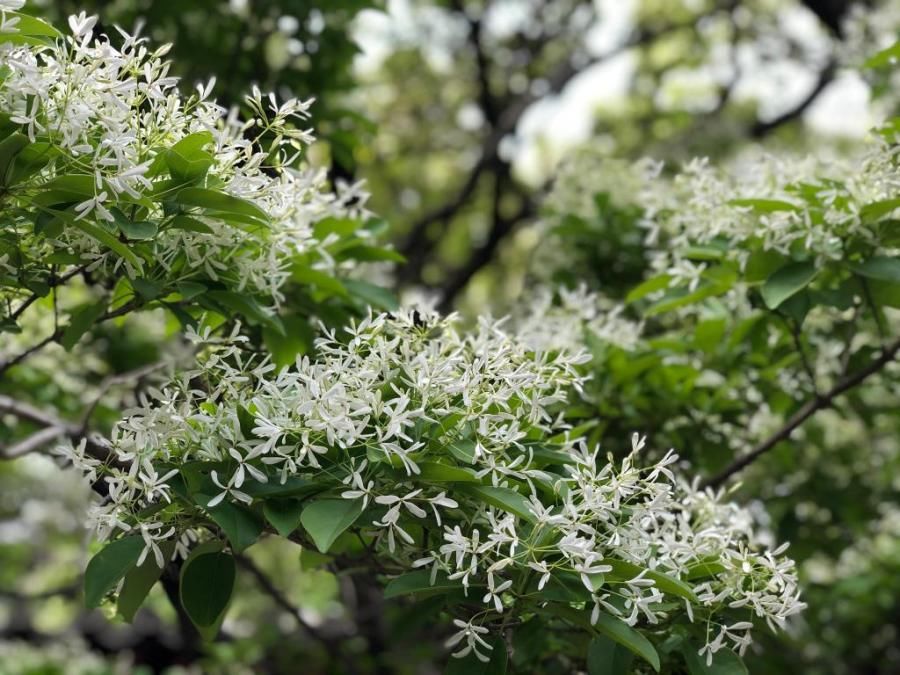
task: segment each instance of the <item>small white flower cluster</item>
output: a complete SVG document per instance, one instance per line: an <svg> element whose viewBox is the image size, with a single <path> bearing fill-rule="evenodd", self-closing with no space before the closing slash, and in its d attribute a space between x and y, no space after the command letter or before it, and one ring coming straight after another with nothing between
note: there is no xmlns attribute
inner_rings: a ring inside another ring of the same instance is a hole
<svg viewBox="0 0 900 675"><path fill-rule="evenodd" d="M260 486L302 479L319 485L320 490L360 505L360 529L373 539L376 552L399 570L429 569L432 584L440 574L467 594L475 589L485 608L456 619L457 632L448 642L457 655L488 659L487 626L513 611L531 594L556 589L598 621L602 612L631 625L655 626L683 614L705 626L707 658L726 645L742 650L749 644L750 621L757 617L776 627L801 609L792 562L777 552L759 551L747 511L678 482L670 468L678 458L671 452L655 465L640 469L633 460L646 441L634 434L631 454L618 466L590 451L553 414L570 388L580 388L584 380L578 369L587 355L566 350L536 351L495 321L482 319L474 331L459 333L455 318L404 310L394 315L371 315L348 329L345 341L332 334L318 341L316 361L300 357L295 366L276 373L271 365L246 362L239 332L211 347L196 369L155 390L113 430L111 442L115 462L104 466L72 447L65 454L93 480L101 474L109 487L109 500L94 507L94 521L103 538L119 530L139 533L146 543L143 557L162 557L161 542L175 540L175 556L183 555L202 534L203 510L175 497L169 481L187 462L208 462L215 493L206 509L225 503L257 505ZM667 602L674 583L685 604ZM210 345L208 330L192 339Z"/></svg>
<svg viewBox="0 0 900 675"><path fill-rule="evenodd" d="M606 152L588 145L578 150L560 165L553 183L553 187L545 202L545 206L551 213L562 215L570 214L587 219L594 218L597 208L595 196L599 193L607 194L613 207L623 208L642 204L645 196L651 198L650 192L654 190L663 168L663 163L649 158L645 158L632 162L611 156Z"/></svg>
<svg viewBox="0 0 900 675"><path fill-rule="evenodd" d="M512 323L518 337L534 350L547 351L560 350L578 350L584 346L588 335L602 342L630 351L636 348L641 338L642 324L623 317L623 306L614 304L597 293L590 291L583 284L571 290L561 286L555 293L547 287L539 286L520 299L512 315Z"/></svg>
<svg viewBox="0 0 900 675"><path fill-rule="evenodd" d="M686 599L683 608L690 621L702 624L707 639L701 651L709 663L719 648L732 647L742 654L751 641L752 619L762 619L772 628L783 628L788 617L802 610L793 561L782 557L785 545L773 551L759 551L749 512L732 503L721 503L722 494L698 490L678 481L669 468L678 458L671 452L655 465L641 469L634 464L634 456L645 442L635 434L632 452L617 469L611 457L605 463L583 447L572 448L568 477L557 479L553 489L562 496L557 507L548 504L545 496L533 492L530 507L535 520L533 525L491 508L471 521L469 532L445 527L445 544L434 554L414 564L431 564L467 586L486 579L485 614L503 611L498 589L508 590L513 573L524 565L537 575L538 591L554 580L569 577L583 584L590 596L591 622L596 623L602 611L622 619L629 625L662 623L673 615L655 573L663 573L674 579L695 579L696 604ZM459 655L485 648L469 621L450 641L466 639L466 647ZM707 580L694 573L711 563Z"/></svg>
<svg viewBox="0 0 900 675"><path fill-rule="evenodd" d="M364 215L366 195L359 185L341 186L337 193L325 192L325 170L291 168L301 148L313 140L310 132L302 128L312 101L291 100L281 103L255 89L245 101L253 116L243 120L236 110L227 111L209 99L214 82L199 87L190 98L182 95L165 59L168 45L151 51L144 39L118 29L122 43L117 47L105 36L94 39L95 18L82 15L70 17L71 35L51 46L21 45L0 42L0 57L5 69L0 84L0 113L22 129L36 150L42 149L49 161L41 171L6 189L17 205L30 209L32 197L47 188L67 189L57 181L81 177L93 182L93 195L75 204L75 218L111 227L123 209L147 208L145 219L160 226L153 240L153 259L172 275L183 277L199 270L214 281L224 279L240 290L246 289L281 301L279 289L288 276L288 259L298 253L311 252L318 267L333 268L336 264L325 249L331 242L316 240L311 225L327 216ZM179 188L162 179L166 154L176 143L191 136L198 140L199 164L207 164L206 185L252 203L268 216L264 226L244 224L209 215L199 215L187 226L180 226L163 210L162 199ZM112 268L128 264L77 227L65 227L57 237L34 237L35 259L58 248L73 251L85 262Z"/></svg>
<svg viewBox="0 0 900 675"><path fill-rule="evenodd" d="M661 174L661 165L645 159L629 165L588 151L579 153L563 168L547 203L554 213L588 217L594 212L593 195L604 192L618 208L637 207L643 212L637 224L645 230L644 243L652 270L670 277L670 286L696 290L708 268L717 264L696 255L704 246L710 259L736 262L743 268L753 250L772 251L787 255L802 250L820 265L847 257L847 243L864 242L871 247L894 250L896 246L883 238L891 235L864 215L866 207L880 202L886 206L879 210L880 218L888 218L893 210L887 206L900 192L900 146L889 135L873 134L864 150L848 158L829 157L827 151L815 156L772 155L755 150L739 156L726 168L713 167L704 157L689 161L672 179ZM732 293L735 303L747 295L742 292Z"/></svg>
<svg viewBox="0 0 900 675"><path fill-rule="evenodd" d="M113 431L112 442L118 465L107 477L112 500L98 509L95 520L104 537L149 503L172 498L165 480L152 465L197 460L231 462L232 471L215 475L220 497L249 502L244 482L269 480L256 466L268 467L283 481L294 475L340 470L345 485L355 485L363 498L367 493L365 473L382 464L400 467L409 478L420 474L419 463L434 449L464 439L473 456L489 464L489 457L522 445L529 433L550 429L550 407L565 400L565 389L583 382L575 367L586 359L584 354L537 355L502 331L498 322L483 319L474 333L460 334L453 319L414 311L368 317L350 328L350 343L339 343L334 335L317 341L318 359L300 358L294 367L275 373L273 365L246 363L239 346L246 339L235 332L201 360L198 370L185 373L162 389L150 389L143 405L129 414ZM101 465L71 447L66 454L94 480ZM252 411L253 432L241 428L241 410ZM188 336L209 345L209 331ZM439 495L424 495L418 500L432 499L433 506L442 504ZM384 535L397 530L387 521ZM208 382L208 389L198 388L197 381Z"/></svg>
<svg viewBox="0 0 900 675"><path fill-rule="evenodd" d="M900 33L900 7L895 2L885 1L870 6L854 5L849 7L843 27L844 36L835 46L844 65L858 68L877 51L889 47L896 42ZM897 94L886 93L891 99L895 99ZM897 73L896 68L894 74L896 79Z"/></svg>

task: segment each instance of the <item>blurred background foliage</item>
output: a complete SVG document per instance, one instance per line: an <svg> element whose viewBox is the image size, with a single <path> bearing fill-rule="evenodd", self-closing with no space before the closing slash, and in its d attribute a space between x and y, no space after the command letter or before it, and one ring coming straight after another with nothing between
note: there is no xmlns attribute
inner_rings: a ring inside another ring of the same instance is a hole
<svg viewBox="0 0 900 675"><path fill-rule="evenodd" d="M372 266L371 278L392 283L406 298L428 298L446 310L506 312L539 276L570 287L582 283L617 301L644 278L646 266L637 210L616 199L615 185L596 185L585 197L594 210L574 215L543 204L560 162L586 141L600 157L632 159L648 155L676 164L698 154L723 162L757 146L800 153L812 148L838 155L854 147L872 122L899 111L890 78L871 72L865 81L853 71L874 47L880 24L864 17L897 16L893 0L856 5L840 0L324 0L196 0L37 0L30 6L60 26L71 12L98 13L107 33L115 24L173 45L173 67L187 87L216 76L215 95L224 106L239 105L252 84L285 96L316 97L311 124L319 139L310 156L338 181L366 180L373 210L389 223L391 236L408 261L394 270ZM810 608L786 638L764 640L747 658L752 673L900 673L900 452L897 431L898 387L885 383L855 395L847 415L824 410L790 446L778 447L744 475L737 497L757 504L777 540L789 540L802 569ZM78 573L90 553L79 515L89 500L83 485L44 457L0 463L0 673L248 672L338 672L250 575L220 639L205 653L193 628L179 623L160 586L133 626L111 626L99 613L80 610ZM594 440L623 439L636 428L648 432L656 448L676 447L706 476L722 466L740 444L722 434L722 418L740 428L746 408L730 409L727 392L741 385L740 378L698 387L699 374L769 370L768 406L789 411L792 401L779 398L777 372L792 346L767 343L763 324L743 351L726 348L735 325L716 317L695 323L690 341L667 341L665 320L647 327L656 342L652 353L640 355L598 345L591 397L572 417L592 422ZM325 563L289 544L270 541L255 546L249 553L287 599L303 608L305 619L339 635L365 627L348 645L362 673L436 672L426 607L385 607L360 577L334 577ZM117 390L109 377L153 362L170 332L160 314L106 329L101 344L67 358L76 375L35 366L0 384L0 393L27 386L35 403L47 402L77 418L84 385L107 391L93 417L98 428L108 429L134 392ZM562 242L561 266L540 261L553 237Z"/></svg>

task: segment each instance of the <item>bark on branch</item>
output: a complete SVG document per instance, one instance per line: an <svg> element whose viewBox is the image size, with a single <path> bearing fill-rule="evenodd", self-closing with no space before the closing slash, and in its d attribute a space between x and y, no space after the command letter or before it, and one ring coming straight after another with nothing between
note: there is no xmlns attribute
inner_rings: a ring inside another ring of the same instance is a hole
<svg viewBox="0 0 900 675"><path fill-rule="evenodd" d="M702 487L718 488L730 478L783 441L788 440L793 431L820 410L831 406L835 399L863 382L872 375L882 370L886 365L894 360L900 350L900 338L883 348L880 355L864 368L853 374L842 379L830 390L809 400L789 418L781 428L746 454L738 458L723 470L703 483Z"/></svg>

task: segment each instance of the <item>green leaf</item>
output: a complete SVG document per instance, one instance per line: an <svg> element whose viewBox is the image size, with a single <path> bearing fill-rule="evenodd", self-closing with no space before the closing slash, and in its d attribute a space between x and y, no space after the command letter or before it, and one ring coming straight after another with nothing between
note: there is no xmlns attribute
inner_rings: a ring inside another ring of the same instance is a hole
<svg viewBox="0 0 900 675"><path fill-rule="evenodd" d="M339 280L327 274L300 264L294 264L291 269L291 277L294 282L303 285L310 285L315 286L331 295L344 297L348 296L348 292L343 283Z"/></svg>
<svg viewBox="0 0 900 675"><path fill-rule="evenodd" d="M68 175L57 176L37 186L40 191L33 199L34 205L47 206L63 203L68 203L85 200L94 197L97 191L94 175L85 174L66 174Z"/></svg>
<svg viewBox="0 0 900 675"><path fill-rule="evenodd" d="M288 537L299 527L304 506L303 502L298 499L271 499L265 501L263 508L265 517L281 536Z"/></svg>
<svg viewBox="0 0 900 675"><path fill-rule="evenodd" d="M136 254L129 249L127 245L120 241L112 234L102 228L82 220L75 220L71 214L59 211L53 211L53 213L59 216L71 225L79 229L101 243L127 261L141 274L143 270L143 262Z"/></svg>
<svg viewBox="0 0 900 675"><path fill-rule="evenodd" d="M264 528L264 523L261 517L253 510L243 505L230 502L226 499L207 511L212 519L224 532L235 552L241 552L257 541ZM210 498L199 494L194 497L198 503L205 507Z"/></svg>
<svg viewBox="0 0 900 675"><path fill-rule="evenodd" d="M311 503L303 511L301 515L301 523L321 553L327 553L337 537L350 527L362 513L362 503L358 500L330 499L323 499Z"/></svg>
<svg viewBox="0 0 900 675"><path fill-rule="evenodd" d="M176 283L176 289L182 296L184 300L191 300L207 292L209 287L201 283L186 281Z"/></svg>
<svg viewBox="0 0 900 675"><path fill-rule="evenodd" d="M9 180L12 174L16 156L30 143L28 137L15 131L0 142L0 186L5 186L9 185Z"/></svg>
<svg viewBox="0 0 900 675"><path fill-rule="evenodd" d="M696 563L688 567L684 577L685 580L690 581L714 576L726 570L725 566L721 563L715 560L709 560Z"/></svg>
<svg viewBox="0 0 900 675"><path fill-rule="evenodd" d="M391 580L385 588L384 597L388 599L408 594L425 595L459 591L464 589L459 580L449 580L444 573L438 573L432 586L430 582L431 572L429 568L405 573Z"/></svg>
<svg viewBox="0 0 900 675"><path fill-rule="evenodd" d="M149 240L154 238L158 232L158 228L155 223L148 221L133 221L126 219L117 222L120 231L130 240Z"/></svg>
<svg viewBox="0 0 900 675"><path fill-rule="evenodd" d="M135 291L148 301L155 299L162 293L162 286L157 282L142 278L135 278L130 280L130 282Z"/></svg>
<svg viewBox="0 0 900 675"><path fill-rule="evenodd" d="M770 213L782 211L797 211L799 207L789 202L783 200L765 199L734 199L727 202L733 206L750 208L757 213Z"/></svg>
<svg viewBox="0 0 900 675"><path fill-rule="evenodd" d="M776 309L786 300L805 288L817 276L817 270L813 262L801 262L789 264L781 268L769 277L760 289L764 302L769 309Z"/></svg>
<svg viewBox="0 0 900 675"><path fill-rule="evenodd" d="M263 327L263 340L272 357L273 362L280 367L294 364L297 356L309 353L313 350L315 335L307 319L295 315L280 318L285 329L281 332L271 327Z"/></svg>
<svg viewBox="0 0 900 675"><path fill-rule="evenodd" d="M174 198L175 202L187 207L199 207L214 212L229 213L251 217L263 224L268 221L268 214L263 210L251 202L225 193L217 190L195 187L187 187L177 192Z"/></svg>
<svg viewBox="0 0 900 675"><path fill-rule="evenodd" d="M345 279L343 282L344 287L354 296L362 300L366 304L381 310L392 311L398 309L399 303L393 292L387 289L364 281L351 279Z"/></svg>
<svg viewBox="0 0 900 675"><path fill-rule="evenodd" d="M900 282L900 258L896 258L884 256L875 256L861 263L850 263L849 266L855 273L868 278L897 283Z"/></svg>
<svg viewBox="0 0 900 675"><path fill-rule="evenodd" d="M663 298L646 309L645 314L648 317L657 315L685 306L693 304L710 297L723 293L728 288L722 287L718 284L703 283L695 291L689 291L686 289L675 289Z"/></svg>
<svg viewBox="0 0 900 675"><path fill-rule="evenodd" d="M509 488L489 486L480 486L462 484L458 488L478 497L486 503L511 513L529 522L535 522L535 516L530 510L528 500L518 492Z"/></svg>
<svg viewBox="0 0 900 675"><path fill-rule="evenodd" d="M14 17L19 20L15 27L16 33L31 36L42 36L54 39L62 39L63 35L54 27L48 23L35 17L19 12L6 10L4 14L8 17Z"/></svg>
<svg viewBox="0 0 900 675"><path fill-rule="evenodd" d="M712 663L707 665L705 656L699 656L698 651L693 645L685 644L682 649L689 675L748 675L747 667L739 656L732 651L726 648L721 649L713 655Z"/></svg>
<svg viewBox="0 0 900 675"><path fill-rule="evenodd" d="M588 675L628 675L631 671L631 666L633 659L633 654L626 647L603 635L599 635L592 640L588 648L587 663Z"/></svg>
<svg viewBox="0 0 900 675"><path fill-rule="evenodd" d="M195 218L183 215L179 215L172 218L168 226L169 228L195 232L199 233L210 234L215 231L210 226Z"/></svg>
<svg viewBox="0 0 900 675"><path fill-rule="evenodd" d="M90 560L86 568L84 580L84 597L86 607L91 608L98 607L106 594L113 589L116 585L136 563L145 545L143 539L139 536L129 536L110 542Z"/></svg>
<svg viewBox="0 0 900 675"><path fill-rule="evenodd" d="M605 636L622 645L646 661L659 673L660 667L659 655L651 642L640 633L620 619L602 612L599 614L597 623L592 626L586 612L577 610L564 605L554 604L553 609L555 614L564 619L587 630L593 630Z"/></svg>
<svg viewBox="0 0 900 675"><path fill-rule="evenodd" d="M867 59L863 64L863 68L868 69L876 69L895 64L900 60L900 40L892 45L878 52Z"/></svg>
<svg viewBox="0 0 900 675"><path fill-rule="evenodd" d="M201 131L189 135L180 140L167 151L165 156L166 162L169 167L172 177L185 182L198 180L204 177L214 162L214 156L202 148L214 142L213 135L208 131Z"/></svg>
<svg viewBox="0 0 900 675"><path fill-rule="evenodd" d="M444 671L445 675L503 675L507 672L508 662L508 654L505 642L501 636L486 640L493 648L489 651L485 648L479 647L479 652L491 658L487 663L480 661L472 651L463 658L455 658L451 656Z"/></svg>
<svg viewBox="0 0 900 675"><path fill-rule="evenodd" d="M472 439L460 439L447 444L446 449L455 457L461 461L469 464L473 464L475 460L475 453L476 441Z"/></svg>
<svg viewBox="0 0 900 675"><path fill-rule="evenodd" d="M891 198L893 199L880 200L863 206L860 210L860 218L864 221L869 222L876 221L885 216L900 208L900 198Z"/></svg>
<svg viewBox="0 0 900 675"><path fill-rule="evenodd" d="M759 249L751 252L744 270L744 279L749 283L758 283L763 282L788 262L786 256L776 251Z"/></svg>
<svg viewBox="0 0 900 675"><path fill-rule="evenodd" d="M359 230L362 224L358 219L346 218L326 217L313 225L313 230L315 238L319 240L324 240L329 234L338 234L341 240L349 237Z"/></svg>
<svg viewBox="0 0 900 675"><path fill-rule="evenodd" d="M278 476L270 478L269 483L245 483L242 490L253 497L262 499L288 497L305 498L323 491L329 487L328 483L320 477L313 481L297 476L289 476L283 484Z"/></svg>
<svg viewBox="0 0 900 675"><path fill-rule="evenodd" d="M626 581L638 576L641 572L645 572L644 577L653 580L660 591L681 597L695 603L700 602L689 585L682 581L669 575L653 570L648 570L641 566L625 561L610 559L604 559L603 564L610 565L614 569L606 574L606 578L611 580Z"/></svg>
<svg viewBox="0 0 900 675"><path fill-rule="evenodd" d="M149 553L141 566L135 566L125 575L124 582L117 601L117 611L128 623L132 621L137 611L143 603L149 592L161 576L163 570L156 563L155 556ZM166 541L159 544L165 560L169 560L174 549L174 542Z"/></svg>
<svg viewBox="0 0 900 675"><path fill-rule="evenodd" d="M262 324L283 331L283 327L275 314L269 312L252 296L248 294L221 290L209 290L205 296L242 316L253 324Z"/></svg>
<svg viewBox="0 0 900 675"><path fill-rule="evenodd" d="M666 274L662 274L646 280L633 289L627 294L625 299L626 303L630 303L640 299L651 293L666 289L671 281L672 277Z"/></svg>
<svg viewBox="0 0 900 675"><path fill-rule="evenodd" d="M86 332L91 329L97 320L105 313L106 307L106 300L104 299L97 302L81 306L78 310L74 312L60 339L60 344L69 352Z"/></svg>
<svg viewBox="0 0 900 675"><path fill-rule="evenodd" d="M209 629L216 625L224 615L232 598L236 576L236 565L232 556L223 552L206 552L190 557L182 568L180 580L180 595L181 603L193 623L200 629Z"/></svg>
<svg viewBox="0 0 900 675"><path fill-rule="evenodd" d="M896 308L900 308L900 283L894 283L877 280L872 280L865 283L868 287L870 295L874 304L878 306L884 306Z"/></svg>
<svg viewBox="0 0 900 675"><path fill-rule="evenodd" d="M418 464L420 471L419 478L422 480L438 482L452 482L475 483L480 482L472 470L456 466L431 462L422 462Z"/></svg>

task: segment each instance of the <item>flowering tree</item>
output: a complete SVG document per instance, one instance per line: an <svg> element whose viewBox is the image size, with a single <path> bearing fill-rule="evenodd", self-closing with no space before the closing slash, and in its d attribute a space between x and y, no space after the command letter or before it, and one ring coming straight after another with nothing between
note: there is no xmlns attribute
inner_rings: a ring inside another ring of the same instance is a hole
<svg viewBox="0 0 900 675"><path fill-rule="evenodd" d="M505 321L484 317L473 324L423 308L398 308L389 292L362 280L368 262L400 262L398 254L376 243L381 224L369 215L359 186L330 191L324 175L303 160L312 133L302 128L310 103L250 93L245 116L211 102L212 82L185 98L159 50L133 35L94 36L96 17L72 16L67 36L5 2L0 19L0 205L6 222L0 245L4 390L27 392L0 396L0 408L16 421L3 437L7 459L50 448L97 493L87 515L98 543L84 574L83 599L131 621L159 581L184 623L210 642L222 633L240 587L238 570L252 579L324 649L330 666L354 672L352 639L307 621L247 553L275 538L299 544L305 567L325 566L340 578L362 577L390 606L411 603L420 621L439 632L451 672L745 672L742 658L756 634L783 629L802 608L795 564L750 510L730 501L723 484L826 407L889 366L900 345L888 339L899 279L891 214L897 209L896 125L886 125L871 148L843 170L814 162L758 161L742 175L695 162L669 180L656 164L616 165L612 177L628 184L596 193L602 172L586 154L548 202L545 246L534 272L546 283ZM571 282L589 280L564 247L597 226L624 231L642 282L611 299ZM159 358L125 372L109 371L98 384L66 351L89 360L103 350L108 321L126 333L163 329ZM25 384L61 373L77 383L48 405ZM665 421L652 436L682 450L655 455L640 432L645 418ZM726 435L716 474L704 482L697 473L711 468L695 446L718 443ZM646 395L655 378L685 396ZM96 408L107 407L110 426L94 434ZM748 451L754 431L781 425ZM670 401L671 417L647 411ZM758 405L762 419L751 417L742 400ZM110 396L123 383L132 391Z"/></svg>

